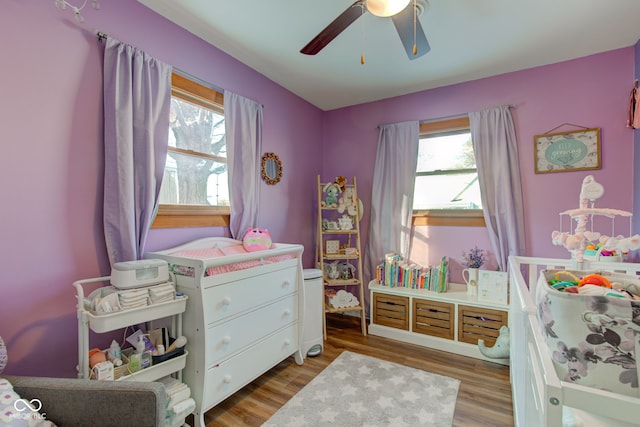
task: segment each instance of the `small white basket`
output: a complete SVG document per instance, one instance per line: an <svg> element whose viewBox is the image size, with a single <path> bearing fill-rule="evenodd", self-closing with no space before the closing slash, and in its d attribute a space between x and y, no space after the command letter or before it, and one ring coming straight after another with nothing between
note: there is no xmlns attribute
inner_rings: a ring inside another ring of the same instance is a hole
<svg viewBox="0 0 640 427"><path fill-rule="evenodd" d="M583 254L584 260L590 261L601 262L623 262L623 255L619 255L620 251L616 250L617 255L610 256L606 256L602 255L602 248L599 248L594 255Z"/></svg>

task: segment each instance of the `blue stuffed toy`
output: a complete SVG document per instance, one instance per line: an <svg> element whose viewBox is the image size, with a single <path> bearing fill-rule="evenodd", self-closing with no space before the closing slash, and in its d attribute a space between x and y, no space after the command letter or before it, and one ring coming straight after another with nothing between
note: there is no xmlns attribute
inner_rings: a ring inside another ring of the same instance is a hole
<svg viewBox="0 0 640 427"><path fill-rule="evenodd" d="M325 184L323 191L326 195L324 200L321 204L325 207L338 207L338 195L340 192L340 186L334 182Z"/></svg>

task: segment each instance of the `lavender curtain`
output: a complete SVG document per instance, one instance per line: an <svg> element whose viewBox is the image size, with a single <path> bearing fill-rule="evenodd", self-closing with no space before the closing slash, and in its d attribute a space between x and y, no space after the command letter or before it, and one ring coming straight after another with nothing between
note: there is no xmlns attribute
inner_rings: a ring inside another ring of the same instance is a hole
<svg viewBox="0 0 640 427"><path fill-rule="evenodd" d="M231 213L230 220L230 231L233 238L241 240L248 227L253 227L257 226L260 190L260 156L262 141L263 108L261 104L225 90L225 124Z"/></svg>
<svg viewBox="0 0 640 427"><path fill-rule="evenodd" d="M408 259L410 247L414 191L419 139L419 121L414 121L380 126L380 130L373 178L367 250L365 254L365 277L369 280L375 276L375 268L383 259L385 253L396 252ZM365 292L366 300L370 293Z"/></svg>
<svg viewBox="0 0 640 427"><path fill-rule="evenodd" d="M513 255L525 255L524 212L517 142L514 124L509 106L502 106L469 114L471 131L481 193L483 212L492 247L501 271L507 271L508 256Z"/></svg>
<svg viewBox="0 0 640 427"><path fill-rule="evenodd" d="M147 236L157 210L157 203L166 160L168 140L171 91L171 67L135 48L108 37L106 41L104 56L104 130L105 162L103 222L108 255L111 263L142 259Z"/></svg>

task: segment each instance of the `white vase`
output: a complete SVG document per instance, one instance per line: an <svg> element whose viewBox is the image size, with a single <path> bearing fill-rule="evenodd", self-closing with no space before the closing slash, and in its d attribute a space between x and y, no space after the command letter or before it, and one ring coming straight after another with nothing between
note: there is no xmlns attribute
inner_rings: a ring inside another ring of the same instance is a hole
<svg viewBox="0 0 640 427"><path fill-rule="evenodd" d="M462 276L467 286L467 296L473 297L477 297L477 290L478 274L479 268L467 268L462 271Z"/></svg>

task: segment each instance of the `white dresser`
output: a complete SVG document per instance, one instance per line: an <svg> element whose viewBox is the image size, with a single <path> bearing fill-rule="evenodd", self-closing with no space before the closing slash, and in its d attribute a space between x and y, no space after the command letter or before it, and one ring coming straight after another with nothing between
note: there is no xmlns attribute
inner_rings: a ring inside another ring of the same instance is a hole
<svg viewBox="0 0 640 427"><path fill-rule="evenodd" d="M188 384L196 401L195 426L204 426L204 413L229 396L288 357L294 355L296 363L302 364L302 324L304 305L304 291L301 261L302 246L280 244L280 247L299 251L294 258L216 275L191 277L176 275L177 290L188 296L189 303L183 317L183 332L188 340L189 355L183 374L184 382ZM182 265L190 265L188 260L165 257L170 262L175 261ZM149 254L160 258L165 254L157 253ZM207 260L202 265L206 272ZM240 257L244 261L250 258Z"/></svg>

